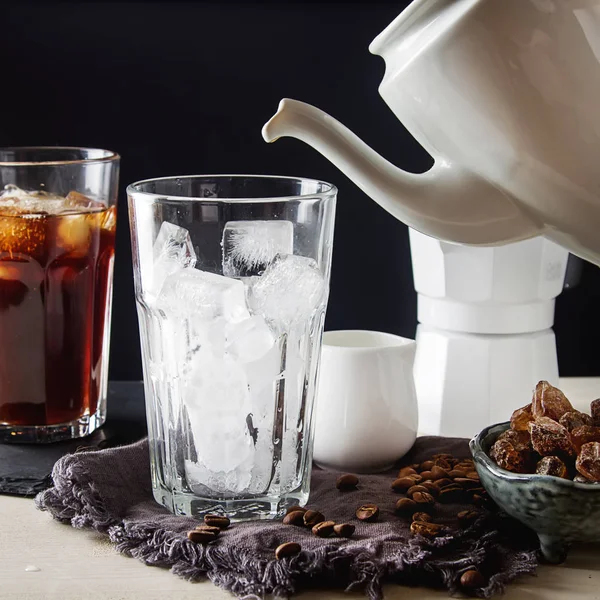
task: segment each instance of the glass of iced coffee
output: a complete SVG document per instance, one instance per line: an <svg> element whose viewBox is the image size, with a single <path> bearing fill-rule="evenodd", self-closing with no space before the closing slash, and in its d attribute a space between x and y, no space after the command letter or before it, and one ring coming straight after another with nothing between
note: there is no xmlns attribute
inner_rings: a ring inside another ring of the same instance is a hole
<svg viewBox="0 0 600 600"><path fill-rule="evenodd" d="M0 442L21 442L44 443L86 436L102 425L106 418L109 339L119 157L116 153L100 149L65 147L17 147L0 149Z"/></svg>

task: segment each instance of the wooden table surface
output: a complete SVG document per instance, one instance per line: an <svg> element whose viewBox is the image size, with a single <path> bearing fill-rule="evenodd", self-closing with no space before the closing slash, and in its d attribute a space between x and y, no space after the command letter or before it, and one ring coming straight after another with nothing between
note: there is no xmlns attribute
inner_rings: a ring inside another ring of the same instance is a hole
<svg viewBox="0 0 600 600"><path fill-rule="evenodd" d="M48 514L36 510L32 500L0 495L0 600L198 600L223 600L233 598L207 581L191 584L171 574L165 569L145 566L135 559L119 555L105 537L93 532L75 529L53 521ZM522 577L507 588L506 600L600 600L600 545L574 545L571 550L567 562L559 566L541 566L536 577ZM563 379L560 386L576 407L589 412L588 401L600 396L600 379ZM447 598L447 593L420 588L409 588L389 585L386 589L386 598L393 600L425 600ZM358 598L363 595L318 591L300 594L300 598L330 600Z"/></svg>

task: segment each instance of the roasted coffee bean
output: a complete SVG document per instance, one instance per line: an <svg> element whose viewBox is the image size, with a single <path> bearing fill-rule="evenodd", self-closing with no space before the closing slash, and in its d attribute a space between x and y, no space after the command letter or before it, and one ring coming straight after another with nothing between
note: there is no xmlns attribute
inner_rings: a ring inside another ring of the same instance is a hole
<svg viewBox="0 0 600 600"><path fill-rule="evenodd" d="M306 508L302 507L295 505L297 506L293 506L289 507L286 511L286 514L291 514L289 513L300 511L303 513L304 513L308 510Z"/></svg>
<svg viewBox="0 0 600 600"><path fill-rule="evenodd" d="M350 538L353 534L355 530L355 526L351 524L346 523L334 525L333 529L335 534L340 537Z"/></svg>
<svg viewBox="0 0 600 600"><path fill-rule="evenodd" d="M429 461L424 461L420 466L420 472L425 471L430 471L433 466L434 466L434 462L431 460L427 460Z"/></svg>
<svg viewBox="0 0 600 600"><path fill-rule="evenodd" d="M445 478L448 478L448 471L436 465L433 466L431 470L431 477L434 481Z"/></svg>
<svg viewBox="0 0 600 600"><path fill-rule="evenodd" d="M334 531L335 521L323 521L312 527L312 533L319 537L328 537L332 535Z"/></svg>
<svg viewBox="0 0 600 600"><path fill-rule="evenodd" d="M423 492L427 493L429 492L428 488L420 484L413 486L407 490L406 495L407 493L407 496L411 497L413 493L418 492Z"/></svg>
<svg viewBox="0 0 600 600"><path fill-rule="evenodd" d="M460 486L456 485L452 485L446 487L441 490L438 499L439 502L444 503L456 503L460 502L464 499L465 495L464 490Z"/></svg>
<svg viewBox="0 0 600 600"><path fill-rule="evenodd" d="M487 494L486 490L485 489L481 487L476 487L478 488L472 488L468 490L467 489L468 494L475 495L486 496Z"/></svg>
<svg viewBox="0 0 600 600"><path fill-rule="evenodd" d="M430 505L434 504L435 500L433 496L426 492L416 492L411 496L414 501L420 508L425 505Z"/></svg>
<svg viewBox="0 0 600 600"><path fill-rule="evenodd" d="M280 560L287 557L293 556L297 554L301 551L301 547L298 543L292 542L288 542L282 544L276 548L275 553L276 560Z"/></svg>
<svg viewBox="0 0 600 600"><path fill-rule="evenodd" d="M458 513L457 517L460 528L467 528L478 519L480 513L470 510L466 510Z"/></svg>
<svg viewBox="0 0 600 600"><path fill-rule="evenodd" d="M485 579L478 570L472 569L467 571L466 571L461 575L460 582L461 586L466 589L474 589L483 587L486 583Z"/></svg>
<svg viewBox="0 0 600 600"><path fill-rule="evenodd" d="M303 521L305 526L311 528L315 525L325 520L325 518L323 514L317 511L311 510L307 510L303 516Z"/></svg>
<svg viewBox="0 0 600 600"><path fill-rule="evenodd" d="M413 500L409 498L400 498L396 503L395 509L397 514L401 516L411 516L420 509L417 505L417 503Z"/></svg>
<svg viewBox="0 0 600 600"><path fill-rule="evenodd" d="M301 511L295 511L287 514L283 519L283 524L303 527L305 525L304 518L305 512Z"/></svg>
<svg viewBox="0 0 600 600"><path fill-rule="evenodd" d="M399 478L393 481L391 485L392 490L399 492L406 492L407 490L415 485L415 483L412 478L408 477L402 477L404 478Z"/></svg>
<svg viewBox="0 0 600 600"><path fill-rule="evenodd" d="M204 515L204 521L206 525L217 527L221 529L226 529L230 524L230 519L225 516L210 514Z"/></svg>
<svg viewBox="0 0 600 600"><path fill-rule="evenodd" d="M418 485L420 485L426 488L428 492L434 496L436 499L439 493L439 489L434 482L430 481L425 481Z"/></svg>
<svg viewBox="0 0 600 600"><path fill-rule="evenodd" d="M398 473L398 478L402 478L410 475L414 475L418 474L416 470L412 467L408 466L400 469Z"/></svg>
<svg viewBox="0 0 600 600"><path fill-rule="evenodd" d="M432 517L428 513L422 512L417 512L412 515L412 520L415 521L428 522L432 522Z"/></svg>
<svg viewBox="0 0 600 600"><path fill-rule="evenodd" d="M481 480L480 479L478 472L473 470L466 473L466 478L473 479L477 481Z"/></svg>
<svg viewBox="0 0 600 600"><path fill-rule="evenodd" d="M481 485L479 480L468 478L455 478L454 483L459 485L465 489L471 489L480 487Z"/></svg>
<svg viewBox="0 0 600 600"><path fill-rule="evenodd" d="M434 483L438 490L440 490L445 487L453 484L453 480L452 480L448 478L444 478L434 481Z"/></svg>
<svg viewBox="0 0 600 600"><path fill-rule="evenodd" d="M452 470L453 464L451 460L443 458L439 458L434 461L434 466L436 466L448 471Z"/></svg>
<svg viewBox="0 0 600 600"><path fill-rule="evenodd" d="M430 470L426 471L422 471L420 474L423 480L426 480L431 481L432 479L432 474Z"/></svg>
<svg viewBox="0 0 600 600"><path fill-rule="evenodd" d="M450 459L454 458L452 454L446 453L439 453L432 456L433 461L434 460L442 458L445 459Z"/></svg>
<svg viewBox="0 0 600 600"><path fill-rule="evenodd" d="M377 505L373 504L365 504L356 509L356 515L357 519L367 522L372 522L378 519L379 513L379 509Z"/></svg>
<svg viewBox="0 0 600 600"><path fill-rule="evenodd" d="M414 484L417 484L422 482L423 481L423 477L419 474L411 474L407 476L407 477L413 480Z"/></svg>
<svg viewBox="0 0 600 600"><path fill-rule="evenodd" d="M358 476L351 474L345 474L338 477L336 482L336 486L338 490L343 491L348 491L356 489L359 482Z"/></svg>
<svg viewBox="0 0 600 600"><path fill-rule="evenodd" d="M462 469L457 469L455 468L450 471L449 470L448 476L451 478L464 478L466 474L467 471Z"/></svg>
<svg viewBox="0 0 600 600"><path fill-rule="evenodd" d="M187 535L188 539L194 543L199 543L203 544L208 543L216 539L218 535L212 531L199 529L195 529L188 532Z"/></svg>
<svg viewBox="0 0 600 600"><path fill-rule="evenodd" d="M410 530L413 535L417 535L418 534L428 538L432 538L435 537L441 533L443 528L439 525L431 522L413 521L410 526Z"/></svg>
<svg viewBox="0 0 600 600"><path fill-rule="evenodd" d="M199 525L195 527L195 531L207 531L215 535L219 535L221 531L219 527L207 525Z"/></svg>

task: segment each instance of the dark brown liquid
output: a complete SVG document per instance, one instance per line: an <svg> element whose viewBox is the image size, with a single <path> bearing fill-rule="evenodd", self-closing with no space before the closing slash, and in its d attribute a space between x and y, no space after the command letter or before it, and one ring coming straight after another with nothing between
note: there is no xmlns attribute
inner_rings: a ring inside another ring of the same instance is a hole
<svg viewBox="0 0 600 600"><path fill-rule="evenodd" d="M101 372L103 353L108 353L103 335L111 286L115 231L115 207L109 209L101 208L68 215L26 215L0 211L0 424L19 425L48 425L64 423L95 413L102 385Z"/></svg>

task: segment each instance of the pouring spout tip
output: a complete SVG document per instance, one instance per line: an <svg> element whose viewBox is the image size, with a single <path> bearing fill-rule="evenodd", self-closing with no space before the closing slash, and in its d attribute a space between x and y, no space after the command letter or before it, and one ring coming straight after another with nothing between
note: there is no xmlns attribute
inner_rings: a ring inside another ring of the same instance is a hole
<svg viewBox="0 0 600 600"><path fill-rule="evenodd" d="M286 98L279 101L277 111L262 128L261 133L264 140L268 143L272 143L278 140L281 136L274 131L277 127L277 123L279 115L283 112L290 100Z"/></svg>

